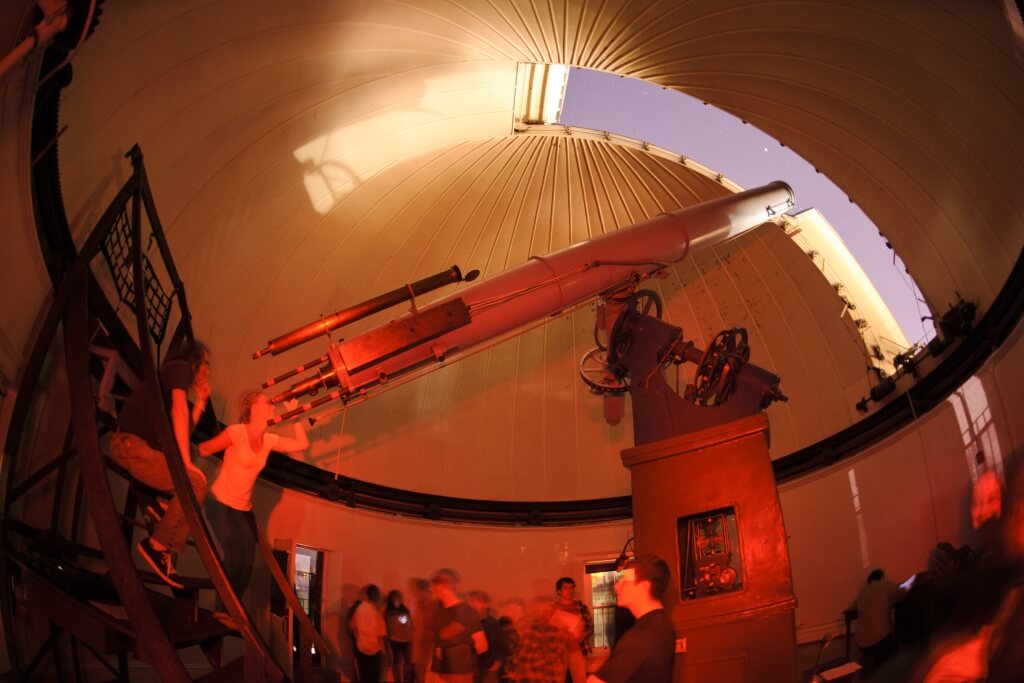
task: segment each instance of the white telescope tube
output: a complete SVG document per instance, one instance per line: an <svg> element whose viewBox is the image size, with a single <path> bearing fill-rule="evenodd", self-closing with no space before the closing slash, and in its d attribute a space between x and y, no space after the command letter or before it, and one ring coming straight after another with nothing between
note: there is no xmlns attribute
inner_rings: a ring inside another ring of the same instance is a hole
<svg viewBox="0 0 1024 683"><path fill-rule="evenodd" d="M471 323L353 373L346 368L340 394L344 396L429 362L446 358L448 354L462 351L534 321L557 314L566 308L620 288L630 281L636 281L684 258L690 250L708 247L760 225L794 206L792 189L781 180L770 184L658 216L644 222L596 237L542 257L534 256L522 265L464 289L419 310L419 314L456 299L462 299L469 308ZM418 314L411 313L397 319L402 322Z"/></svg>

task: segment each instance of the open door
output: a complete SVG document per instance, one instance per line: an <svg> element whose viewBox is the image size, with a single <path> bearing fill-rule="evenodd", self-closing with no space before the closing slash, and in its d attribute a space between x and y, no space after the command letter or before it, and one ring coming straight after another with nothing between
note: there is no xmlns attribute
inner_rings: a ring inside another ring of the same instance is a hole
<svg viewBox="0 0 1024 683"><path fill-rule="evenodd" d="M325 553L320 550L297 544L291 554L293 567L292 582L296 596L306 615L316 630L322 634L323 628L322 620L323 606L323 586ZM300 637L300 631L297 624L292 623L293 666L298 666L302 647L310 647L313 671L323 670L325 653L318 651L314 643L308 643L303 646Z"/></svg>
<svg viewBox="0 0 1024 683"><path fill-rule="evenodd" d="M325 594L326 586L336 584L334 592L340 594L340 580L330 582L325 581L327 566L340 579L340 554L298 544L292 539L275 539L273 546L274 560L292 587L299 605L319 634L337 632L325 629L325 606L340 603L340 596L334 596L332 603ZM340 662L328 661L329 654L307 640L303 645L302 633L291 605L276 583L272 583L270 597L271 647L274 654L292 680L300 679L321 680L323 670L337 670ZM305 662L306 670L302 672L302 656L304 648L309 648L310 659ZM336 609L330 615L337 621Z"/></svg>

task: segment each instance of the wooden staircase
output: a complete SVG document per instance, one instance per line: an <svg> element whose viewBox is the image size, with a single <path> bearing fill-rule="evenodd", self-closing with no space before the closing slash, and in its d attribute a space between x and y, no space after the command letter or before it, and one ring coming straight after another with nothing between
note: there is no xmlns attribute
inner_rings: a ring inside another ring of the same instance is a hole
<svg viewBox="0 0 1024 683"><path fill-rule="evenodd" d="M186 589L171 592L156 575L136 567L133 538L141 526L139 497L154 494L133 481L121 506L115 503L109 459L104 454L102 437L112 429L96 406L110 379L103 376L104 359L116 358L142 380L156 377L160 354L193 337L184 286L178 277L151 195L139 147L129 151L133 171L55 288L53 300L31 352L17 396L0 466L0 484L4 493L0 517L0 578L0 610L15 680L35 680L49 663L56 680L81 679L83 669L99 665L117 681L128 680L132 660L150 665L164 682L192 680L179 652L199 645L212 670L198 681L283 681L290 680L225 576L222 563L190 486L168 420L159 425L164 453L198 553L208 576L185 579ZM291 588L261 538L260 547L273 577L295 613L303 639L325 654L332 650L305 616ZM200 606L202 593L215 592L231 617L221 621ZM120 300L116 307L108 299L97 268L103 256ZM243 655L225 664L220 661L226 637L241 638ZM314 680L308 647L293 678L298 681ZM119 316L124 303L133 311L137 329L129 331ZM57 456L46 457L55 429L64 431ZM161 261L154 266L145 252L147 243L157 244ZM168 415L158 391L144 398L160 405L151 413ZM170 321L176 314L177 324L166 349L161 348ZM156 273L165 273L171 284L166 289ZM203 420L216 422L209 409Z"/></svg>

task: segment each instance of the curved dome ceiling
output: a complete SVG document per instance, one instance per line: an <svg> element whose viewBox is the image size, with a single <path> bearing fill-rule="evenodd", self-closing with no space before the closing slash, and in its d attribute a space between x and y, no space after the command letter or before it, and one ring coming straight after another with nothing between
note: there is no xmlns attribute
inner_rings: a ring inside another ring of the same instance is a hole
<svg viewBox="0 0 1024 683"><path fill-rule="evenodd" d="M642 78L700 97L748 120L799 152L848 192L896 247L930 303L941 312L958 294L987 308L1020 254L1024 205L1018 182L1024 168L1024 81L1008 25L997 8L984 3L899 3L896 8L835 1L817 9L785 2L526 3L424 2L249 3L240 1L167 3L107 0L101 26L82 49L62 104L61 170L65 201L76 238L84 236L128 172L120 155L136 142L142 146L161 217L188 291L198 333L214 348L218 408L231 419L239 392L323 351L313 343L272 361L248 359L269 337L456 263L492 276L539 254L729 191L721 183L637 144L585 134L512 133L517 62L564 62ZM629 486L617 452L632 443L628 423L609 429L576 374L576 362L593 344L593 314L585 307L352 408L346 417L321 422L309 458L321 467L388 485L458 496L524 500L585 498L623 494ZM784 455L855 422L854 402L869 390L864 345L835 290L781 228L769 223L732 242L689 257L655 285L667 299L667 317L700 346L718 330L738 323L752 330L753 361L779 374L791 402L772 406L773 456ZM347 336L388 318L379 317L345 332Z"/></svg>

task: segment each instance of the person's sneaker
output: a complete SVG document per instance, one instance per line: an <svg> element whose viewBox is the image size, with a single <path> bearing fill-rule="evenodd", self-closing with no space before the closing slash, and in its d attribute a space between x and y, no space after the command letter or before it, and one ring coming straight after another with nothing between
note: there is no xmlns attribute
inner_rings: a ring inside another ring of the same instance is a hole
<svg viewBox="0 0 1024 683"><path fill-rule="evenodd" d="M156 499L155 504L150 504L146 505L144 512L152 521L155 524L161 521L168 508L169 502L163 499Z"/></svg>
<svg viewBox="0 0 1024 683"><path fill-rule="evenodd" d="M177 573L174 567L173 560L170 552L166 550L160 551L152 547L149 538L145 538L137 544L137 548L141 556L146 562L161 579L171 587L181 589L185 586L176 580Z"/></svg>
<svg viewBox="0 0 1024 683"><path fill-rule="evenodd" d="M167 574L171 581L181 586L181 588L185 588L183 581L176 570L175 561L176 563L176 556L168 554L170 555Z"/></svg>

